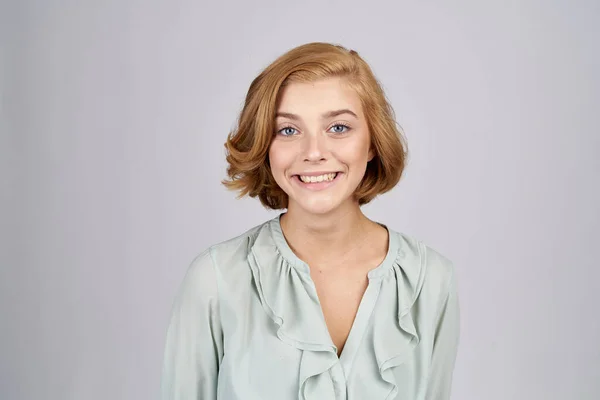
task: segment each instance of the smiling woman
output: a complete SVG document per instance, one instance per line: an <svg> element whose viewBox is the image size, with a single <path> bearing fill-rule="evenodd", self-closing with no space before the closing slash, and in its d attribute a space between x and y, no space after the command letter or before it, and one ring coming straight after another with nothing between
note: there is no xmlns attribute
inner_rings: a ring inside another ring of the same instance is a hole
<svg viewBox="0 0 600 400"><path fill-rule="evenodd" d="M326 43L310 43L291 50L269 65L250 85L237 129L226 140L229 179L222 182L229 188L259 199L264 206L284 212L234 238L207 248L192 262L176 300L167 336L163 372L163 399L372 399L448 400L459 338L459 312L456 282L451 261L426 244L366 217L360 207L395 186L402 176L406 154L405 141L395 122L393 111L367 63L354 51Z"/></svg>
<svg viewBox="0 0 600 400"><path fill-rule="evenodd" d="M281 136L311 135L304 125L301 130L299 124L315 123L319 112L319 129L345 126L345 132L358 129L368 136L374 159L366 165L363 179L356 189L355 196L360 205L368 203L375 197L392 189L399 181L404 169L407 153L405 140L396 123L393 110L388 102L382 89L367 63L355 51L325 43L311 43L294 48L277 59L255 78L248 91L237 129L230 134L226 143L229 179L223 182L228 188L240 191L240 196L247 195L258 197L266 207L274 209L287 209L288 195L275 181L270 164L264 162L274 154L269 151ZM322 99L318 94L327 95L328 99ZM291 111L300 106L297 112Z"/></svg>
<svg viewBox="0 0 600 400"><path fill-rule="evenodd" d="M272 176L278 186L287 196L287 207L289 212L293 212L297 208L312 214L324 214L334 210L353 209L356 201L353 195L364 176L366 167L374 156L367 123L363 114L360 98L343 77L327 77L310 83L292 82L282 88L275 121L276 133L272 140L269 150L269 164ZM305 190L312 190L311 195L306 195ZM294 110L293 114L283 110Z"/></svg>

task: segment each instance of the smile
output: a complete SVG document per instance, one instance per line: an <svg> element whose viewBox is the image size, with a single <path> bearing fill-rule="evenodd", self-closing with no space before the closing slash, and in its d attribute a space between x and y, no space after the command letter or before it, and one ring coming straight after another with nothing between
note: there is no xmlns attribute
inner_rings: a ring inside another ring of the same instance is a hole
<svg viewBox="0 0 600 400"><path fill-rule="evenodd" d="M340 178L342 174L341 172L333 172L329 173L324 173L317 175L293 175L292 179L299 185L304 188L310 190L322 190L328 188L337 182Z"/></svg>
<svg viewBox="0 0 600 400"><path fill-rule="evenodd" d="M327 181L332 181L336 178L337 172L333 173L329 173L320 175L298 175L299 179L305 183L313 183Z"/></svg>

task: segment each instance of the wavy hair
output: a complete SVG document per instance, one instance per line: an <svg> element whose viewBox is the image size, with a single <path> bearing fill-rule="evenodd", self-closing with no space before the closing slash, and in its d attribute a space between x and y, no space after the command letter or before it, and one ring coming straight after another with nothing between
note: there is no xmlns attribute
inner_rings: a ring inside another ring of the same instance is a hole
<svg viewBox="0 0 600 400"><path fill-rule="evenodd" d="M268 155L270 145L274 134L276 109L281 88L291 82L309 82L330 77L343 77L359 96L366 119L375 156L368 162L365 174L355 193L359 205L366 204L378 195L391 190L399 181L404 170L408 154L405 138L395 119L394 111L389 103L381 86L369 66L356 51L334 44L315 42L296 47L283 54L264 69L251 83L236 128L229 134L225 143L228 179L221 181L228 189L240 192L238 198L243 196L258 197L265 207L276 210L287 208L288 196L277 184L272 176Z"/></svg>

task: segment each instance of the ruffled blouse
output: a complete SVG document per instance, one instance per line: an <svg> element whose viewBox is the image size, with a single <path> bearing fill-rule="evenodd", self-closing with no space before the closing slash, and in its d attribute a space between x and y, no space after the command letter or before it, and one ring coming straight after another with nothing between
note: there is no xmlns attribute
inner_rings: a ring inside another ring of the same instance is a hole
<svg viewBox="0 0 600 400"><path fill-rule="evenodd" d="M188 269L174 304L167 334L162 375L162 400L252 399L351 400L365 399L440 400L449 399L459 334L459 310L453 264L440 253L409 236L387 228L389 235L388 252L382 263L368 273L368 284L349 334L340 356L329 334L308 265L295 255L286 241L281 228L279 215L237 237L210 247L195 258Z"/></svg>

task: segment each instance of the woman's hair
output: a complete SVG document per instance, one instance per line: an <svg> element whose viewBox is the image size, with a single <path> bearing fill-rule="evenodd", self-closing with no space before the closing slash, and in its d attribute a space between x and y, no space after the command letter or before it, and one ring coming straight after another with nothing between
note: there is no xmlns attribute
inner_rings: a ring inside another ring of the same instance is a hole
<svg viewBox="0 0 600 400"><path fill-rule="evenodd" d="M281 88L289 82L309 82L330 77L343 77L356 92L361 100L370 135L374 158L368 162L364 177L356 190L355 195L360 205L366 204L378 195L391 190L400 180L408 154L404 138L395 120L394 111L387 100L383 90L367 63L355 52L338 45L317 42L302 45L283 54L263 70L251 83L235 130L230 133L225 144L229 180L221 181L228 189L240 191L239 196L258 197L265 207L278 210L288 207L288 196L277 184L272 175L268 158L269 148L274 135L276 110Z"/></svg>

